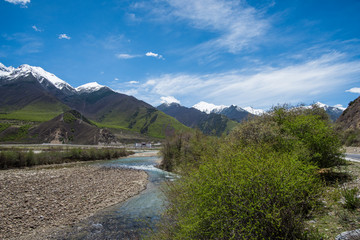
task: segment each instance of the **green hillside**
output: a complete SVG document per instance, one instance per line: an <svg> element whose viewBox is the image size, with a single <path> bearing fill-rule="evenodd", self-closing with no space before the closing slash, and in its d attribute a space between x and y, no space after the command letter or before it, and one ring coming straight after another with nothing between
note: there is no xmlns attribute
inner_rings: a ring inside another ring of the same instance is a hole
<svg viewBox="0 0 360 240"><path fill-rule="evenodd" d="M112 129L124 129L133 131L153 137L160 138L164 138L168 134L173 132L182 130L185 131L191 131L191 129L185 126L175 119L167 115L160 111L153 109L139 108L136 112L129 117L124 114L120 112L115 111L103 117L100 122L96 122L96 125L100 127L104 127Z"/></svg>
<svg viewBox="0 0 360 240"><path fill-rule="evenodd" d="M63 104L58 101L52 101L48 102L39 100L40 101L35 101L18 110L13 111L8 113L4 113L0 114L0 119L10 119L28 121L43 122L48 121L65 111L70 110L70 108Z"/></svg>

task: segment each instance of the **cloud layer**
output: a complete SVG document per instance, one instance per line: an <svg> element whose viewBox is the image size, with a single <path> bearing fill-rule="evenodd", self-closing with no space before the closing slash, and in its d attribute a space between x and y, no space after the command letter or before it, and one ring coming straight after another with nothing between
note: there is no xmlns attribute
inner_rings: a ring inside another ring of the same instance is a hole
<svg viewBox="0 0 360 240"><path fill-rule="evenodd" d="M16 4L27 5L25 4L30 3L30 0L4 0L10 3Z"/></svg>
<svg viewBox="0 0 360 240"><path fill-rule="evenodd" d="M341 87L346 83L355 82L360 72L360 61L344 61L344 54L336 53L327 54L315 59L293 65L275 68L264 66L260 69L249 69L245 70L201 75L197 74L165 74L159 77L150 78L143 84L136 89L138 96L151 95L155 97L151 100L156 103L156 96L166 96L170 95L179 98L193 99L193 101L205 100L219 104L236 104L242 106L250 105L260 107L268 107L281 103L298 103L304 101L314 101L314 99L334 91Z"/></svg>
<svg viewBox="0 0 360 240"><path fill-rule="evenodd" d="M352 88L348 90L345 91L347 92L360 94L360 88L356 87L355 87L353 88Z"/></svg>
<svg viewBox="0 0 360 240"><path fill-rule="evenodd" d="M136 7L150 9L152 18L159 18L160 21L165 22L164 18L169 17L178 21L183 21L194 28L214 33L215 37L204 42L197 46L198 49L206 49L226 51L232 53L238 53L244 49L253 48L256 39L264 36L268 31L270 27L270 20L263 17L260 11L246 4L245 1L231 0L162 0L156 1L157 5L154 7L154 2L150 3L135 4Z"/></svg>

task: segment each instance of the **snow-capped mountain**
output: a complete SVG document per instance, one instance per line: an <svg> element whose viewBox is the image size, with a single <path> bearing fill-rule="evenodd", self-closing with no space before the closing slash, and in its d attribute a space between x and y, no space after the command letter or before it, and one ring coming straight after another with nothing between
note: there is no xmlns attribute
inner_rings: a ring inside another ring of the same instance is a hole
<svg viewBox="0 0 360 240"><path fill-rule="evenodd" d="M106 86L98 84L97 82L90 82L92 83L88 83L80 86L75 89L78 93L89 93L97 91L103 88L107 88Z"/></svg>
<svg viewBox="0 0 360 240"><path fill-rule="evenodd" d="M76 88L73 87L69 84L63 80L51 73L46 71L42 67L31 66L27 64L23 64L17 68L11 66L7 67L0 62L0 80L9 81L17 79L20 77L25 77L31 74L34 77L46 88L53 86L57 89L64 92L68 94L75 94L90 93L95 92L103 88L107 88L111 90L111 89L103 85L98 84L97 82L93 82L82 85Z"/></svg>
<svg viewBox="0 0 360 240"><path fill-rule="evenodd" d="M216 105L202 101L193 106L193 108L197 109L208 114L213 113L224 115L229 118L236 121L240 122L249 116L254 114L242 108L235 105L228 106L222 105Z"/></svg>
<svg viewBox="0 0 360 240"><path fill-rule="evenodd" d="M329 114L330 118L332 121L336 121L338 119L345 109L345 108L342 107L337 105L335 106L331 106L324 104L320 102L317 102L313 104L308 106L304 106L304 108L311 108L315 105L320 108L322 108Z"/></svg>
<svg viewBox="0 0 360 240"><path fill-rule="evenodd" d="M260 116L261 115L265 113L265 112L267 112L262 109L255 109L251 107L244 107L243 109L247 111L252 114Z"/></svg>
<svg viewBox="0 0 360 240"><path fill-rule="evenodd" d="M182 106L178 103L180 101L174 102L165 101L156 108L168 115L173 117L185 125L189 127L198 129L204 133L204 134L217 135L219 136L230 131L235 125L235 123L225 116L221 114L211 113L207 113L199 110L193 107L190 108Z"/></svg>
<svg viewBox="0 0 360 240"><path fill-rule="evenodd" d="M1 63L0 64L0 78L3 80L10 81L19 77L23 76L27 76L31 74L42 84L46 86L48 86L49 83L58 89L61 90L65 89L74 92L75 90L73 87L53 74L46 71L40 67L36 67L25 64L22 65L17 68L11 67L13 66L7 67Z"/></svg>
<svg viewBox="0 0 360 240"><path fill-rule="evenodd" d="M64 81L52 74L39 67L35 67L25 64L17 68L9 67L0 64L0 112L3 114L12 114L15 110L21 121L22 114L26 114L26 118L35 122L48 121L62 113L71 109L78 111L87 118L93 121L106 124L115 128L122 128L150 136L159 137L165 137L165 134L172 132L175 128L181 130L187 130L185 126L173 118L162 113L149 104L134 97L119 93L112 90L95 82L82 85L78 88L74 88ZM30 114L28 109L31 109Z"/></svg>
<svg viewBox="0 0 360 240"><path fill-rule="evenodd" d="M193 106L193 108L197 109L203 112L210 114L212 112L217 113L221 111L228 106L222 105L215 105L211 103L206 103L208 102L201 101Z"/></svg>

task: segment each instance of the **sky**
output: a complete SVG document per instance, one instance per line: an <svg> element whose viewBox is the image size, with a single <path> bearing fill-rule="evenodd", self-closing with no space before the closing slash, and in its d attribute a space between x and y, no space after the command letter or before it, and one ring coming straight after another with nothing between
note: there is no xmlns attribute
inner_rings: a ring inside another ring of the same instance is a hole
<svg viewBox="0 0 360 240"><path fill-rule="evenodd" d="M221 105L234 105L266 109L279 104L311 104L318 101L332 106L339 105L345 106L360 95L360 0L354 0L235 0L95 0L63 0L59 1L39 0L0 0L0 62L7 66L17 67L22 64L42 67L75 87L90 82L97 82L121 93L134 96L156 106L167 98L189 107L201 101Z"/></svg>

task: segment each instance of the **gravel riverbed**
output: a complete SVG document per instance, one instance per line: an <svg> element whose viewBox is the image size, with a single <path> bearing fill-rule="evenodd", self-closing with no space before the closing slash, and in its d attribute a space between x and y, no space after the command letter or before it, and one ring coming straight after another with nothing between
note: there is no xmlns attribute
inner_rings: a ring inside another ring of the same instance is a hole
<svg viewBox="0 0 360 240"><path fill-rule="evenodd" d="M92 215L96 212L107 207L125 200L130 197L135 195L146 188L147 180L147 174L142 171L72 164L68 165L64 164L50 167L41 167L24 169L0 170L0 239L39 239L44 238L54 230L72 224Z"/></svg>

